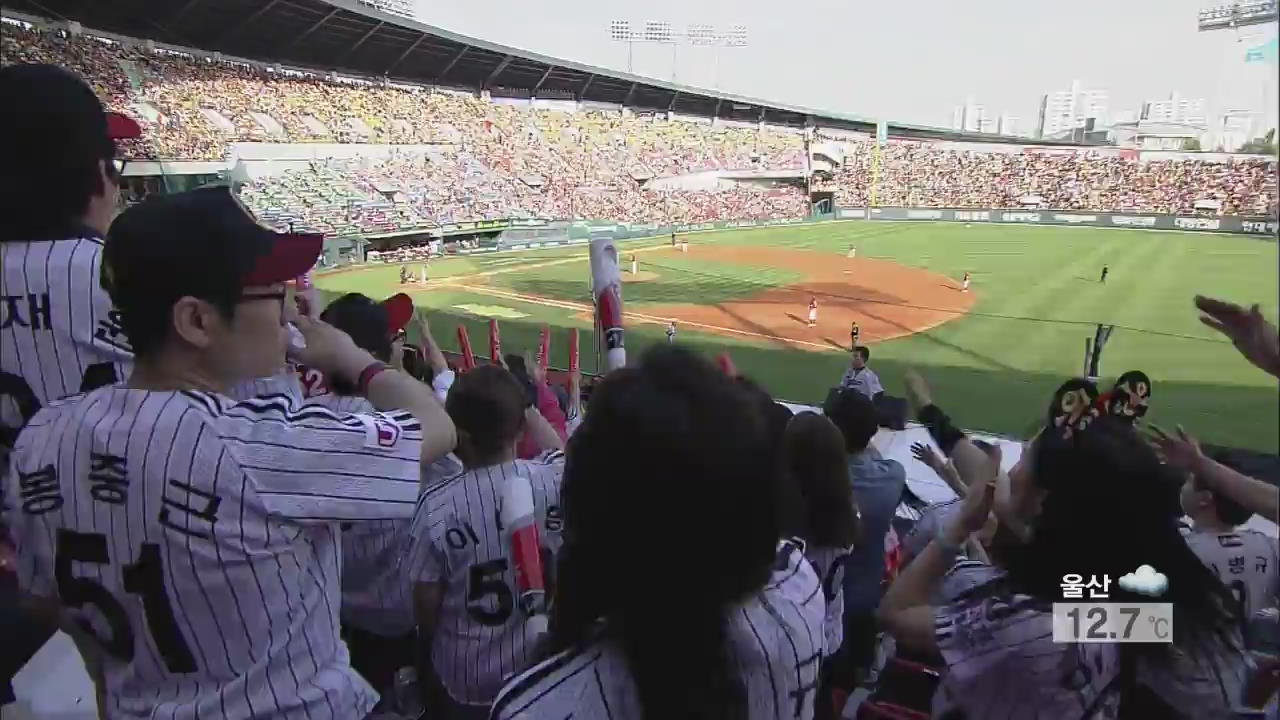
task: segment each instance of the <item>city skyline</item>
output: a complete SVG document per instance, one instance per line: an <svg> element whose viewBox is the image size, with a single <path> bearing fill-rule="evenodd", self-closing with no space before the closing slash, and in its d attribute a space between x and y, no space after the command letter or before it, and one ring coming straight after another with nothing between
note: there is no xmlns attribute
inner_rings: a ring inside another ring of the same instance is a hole
<svg viewBox="0 0 1280 720"><path fill-rule="evenodd" d="M1246 70L1241 64L1248 49L1275 35L1275 26L1209 33L1198 33L1195 20L1204 0L1134 0L1121 4L1082 0L1072 14L1009 0L988 0L962 5L925 0L911 6L853 5L843 0L818 0L804 12L780 11L778 4L761 0L652 0L641 9L613 0L544 0L536 14L514 0L496 0L482 12L467 4L431 4L418 0L416 14L422 22L534 52L710 90L719 90L763 100L904 123L949 127L951 106L968 94L981 99L996 118L1003 114L1024 119L1023 126L1037 125L1041 93L1081 77L1107 89L1112 107L1140 109L1157 88L1178 88L1186 97L1205 98L1209 117L1240 108L1266 109L1268 75L1260 63ZM693 26L742 27L750 38L749 46L728 48L715 45L620 42L610 38L610 23L616 19L644 29L649 21L668 25L676 36Z"/></svg>

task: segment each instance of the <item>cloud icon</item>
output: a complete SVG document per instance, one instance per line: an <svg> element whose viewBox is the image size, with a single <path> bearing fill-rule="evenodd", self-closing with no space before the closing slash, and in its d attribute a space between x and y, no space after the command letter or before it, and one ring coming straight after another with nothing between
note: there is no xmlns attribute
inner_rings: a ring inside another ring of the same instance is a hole
<svg viewBox="0 0 1280 720"><path fill-rule="evenodd" d="M1152 566L1143 564L1139 566L1135 571L1119 577L1118 584L1121 589L1153 597L1157 597L1161 595L1167 590L1168 584L1167 576L1155 570Z"/></svg>

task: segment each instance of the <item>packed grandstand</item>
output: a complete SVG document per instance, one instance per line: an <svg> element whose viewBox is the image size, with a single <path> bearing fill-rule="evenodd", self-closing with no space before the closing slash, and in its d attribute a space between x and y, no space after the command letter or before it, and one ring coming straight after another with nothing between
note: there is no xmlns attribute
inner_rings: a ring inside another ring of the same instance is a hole
<svg viewBox="0 0 1280 720"><path fill-rule="evenodd" d="M850 367L819 408L777 402L722 354L718 367L675 343L674 321L664 343L584 392L575 369L567 389L508 355L505 367L449 365L424 314L352 293L328 305L318 322L297 316L294 360L337 382L302 412L275 391L278 379L234 376L243 402L212 393L147 389L146 400L121 402L134 459L93 454L90 482L102 483L103 457L139 478L125 503L158 492L149 516L143 499L143 549L164 543L167 568L142 555L108 588L137 524L107 551L70 541L102 538L96 512L113 512L110 484L92 485L93 534L50 488L89 494L79 474L32 467L35 445L88 466L79 429L42 441L64 408L113 408L93 399L147 385L87 387L41 398L13 447L14 551L0 524L0 581L30 591L35 576L70 605L102 607L128 663L92 654L92 638L79 637L87 671L78 690L63 665L35 679L46 697L76 706L59 717L1252 718L1279 681L1275 485L1248 477L1178 430L1142 437L1151 379L1133 376L1100 396L1093 381L1066 380L1050 400L1044 428L1027 443L961 431L918 375L905 379L904 398L887 397L852 326ZM538 102L231 58L60 22L3 24L3 64L53 63L85 79L108 108L135 118L141 136L119 143L125 181L140 165L164 174L164 163L217 168L260 221L331 238L430 233L461 222L580 219L652 224L790 220L847 207L1057 209L1274 218L1277 215L1277 159L971 140L823 125L821 118L789 124L584 102L560 92ZM158 299L146 271L116 273L97 253L128 252L131 233L221 257L238 237L176 238L147 212L188 222L237 219L240 236L258 231L223 187L172 195L163 184L125 183L131 205L79 255L89 281L76 288L108 301L76 316L101 341ZM1167 573L1178 610L1178 644L1062 643L1052 638L1046 598L1150 599L1125 581L1151 562ZM237 276L225 333L185 357L144 349L120 365L188 370L171 357L222 369L229 354L268 355L260 339L284 335L287 292L256 292ZM1253 308L1198 297L1207 323L1245 356L1231 359L1280 377L1280 334ZM247 439L199 427L192 442L234 443L262 468L193 450L183 478L172 478L168 458L189 439L142 411L152 398L253 427ZM8 237L6 343L39 331L35 243ZM377 523L339 506L401 480L404 497ZM540 614L519 562L546 562L550 636L525 616ZM106 609L130 594L149 631L117 636ZM493 469L531 477L527 514L518 518ZM427 242L373 252L418 266L426 283ZM509 568L504 543L521 527L543 532ZM398 371L390 339L409 326L421 344ZM194 580L168 588L181 615L176 621L163 583L188 558ZM55 570L32 550L59 523ZM190 287L217 261L166 269ZM248 493L327 498L251 506ZM287 169L233 175L244 156ZM15 603L0 605L6 633L26 622ZM68 335L62 357L80 362L80 335ZM245 541L245 507L267 531ZM156 344L181 344L168 316ZM1267 535L1234 526L1266 517Z"/></svg>
<svg viewBox="0 0 1280 720"><path fill-rule="evenodd" d="M137 118L146 132L123 149L127 158L225 162L234 143L335 143L392 146L391 152L312 161L308 167L255 178L241 186L242 196L267 222L339 236L414 230L469 220L517 218L587 218L639 223L796 218L811 213L810 190L830 190L837 206L858 207L1046 208L1102 211L1275 216L1277 211L1276 161L1256 156L1154 159L1114 148L1044 148L891 138L880 149L868 134L757 123L697 122L663 113L565 107L532 107L530 102L504 103L483 95L219 59L204 53L185 53L132 41L8 24L3 39L4 62L58 62L87 77L109 107ZM737 178L706 189L654 188L653 179L710 172Z"/></svg>

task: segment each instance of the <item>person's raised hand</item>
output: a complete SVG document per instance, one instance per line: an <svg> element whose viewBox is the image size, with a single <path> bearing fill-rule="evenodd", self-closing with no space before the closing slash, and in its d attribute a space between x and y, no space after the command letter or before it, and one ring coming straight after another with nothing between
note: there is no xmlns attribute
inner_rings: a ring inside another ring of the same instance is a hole
<svg viewBox="0 0 1280 720"><path fill-rule="evenodd" d="M415 307L413 317L413 322L419 333L420 337L420 342L429 342L433 340L431 333L428 319L425 312L421 308Z"/></svg>
<svg viewBox="0 0 1280 720"><path fill-rule="evenodd" d="M973 446L975 453L959 452L953 454L953 459L965 477L973 478L978 481L970 484L969 491L964 497L959 514L954 522L956 528L963 537L979 531L987 524L992 508L1002 456L1002 450L998 444L993 444L982 449ZM961 444L972 444L971 441L963 440ZM956 537L958 541L964 538Z"/></svg>
<svg viewBox="0 0 1280 720"><path fill-rule="evenodd" d="M1148 425L1149 430L1148 438L1153 448L1169 466L1185 471L1193 471L1204 457L1203 453L1197 440L1188 434L1180 425L1176 427L1176 433L1170 433L1155 425Z"/></svg>
<svg viewBox="0 0 1280 720"><path fill-rule="evenodd" d="M394 340L391 345L391 365L401 371L405 370L404 365L404 350L407 344L407 340L401 337Z"/></svg>
<svg viewBox="0 0 1280 720"><path fill-rule="evenodd" d="M918 411L932 404L932 400L928 385L922 376L913 369L908 369L904 376L904 381L907 398L914 410Z"/></svg>
<svg viewBox="0 0 1280 720"><path fill-rule="evenodd" d="M526 367L532 380L534 381L535 385L542 386L547 384L546 372L535 359L533 355L529 350L524 351L524 359Z"/></svg>
<svg viewBox="0 0 1280 720"><path fill-rule="evenodd" d="M918 461L928 466L936 471L946 463L929 444L917 442L911 445L910 449L913 457Z"/></svg>
<svg viewBox="0 0 1280 720"><path fill-rule="evenodd" d="M293 360L310 368L316 369L330 377L338 377L354 382L364 369L376 361L371 354L357 346L349 335L325 322L299 314L292 321L304 338L306 347L291 349L290 354Z"/></svg>
<svg viewBox="0 0 1280 720"><path fill-rule="evenodd" d="M1248 361L1268 373L1280 377L1280 336L1275 325L1269 322L1263 317L1257 304L1248 309L1234 303L1198 295L1195 298L1195 305L1203 313L1200 318L1201 322L1226 336Z"/></svg>

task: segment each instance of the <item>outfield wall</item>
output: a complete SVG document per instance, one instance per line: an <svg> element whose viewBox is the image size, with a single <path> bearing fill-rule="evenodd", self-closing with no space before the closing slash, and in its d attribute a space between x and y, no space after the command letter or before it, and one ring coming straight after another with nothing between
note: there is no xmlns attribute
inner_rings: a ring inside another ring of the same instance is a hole
<svg viewBox="0 0 1280 720"><path fill-rule="evenodd" d="M1246 216L1220 216L1210 217L1185 215L1144 213L1138 214L1077 211L986 209L919 208L886 207L882 208L837 208L836 219L853 220L932 221L977 223L1051 225L1071 225L1093 227L1118 227L1144 229L1216 232L1276 237L1280 224L1274 219Z"/></svg>
<svg viewBox="0 0 1280 720"><path fill-rule="evenodd" d="M806 217L674 224L612 222L601 220L549 221L537 220L490 220L447 225L443 227L445 235L497 230L496 238L475 247L455 250L456 255L553 248L558 246L585 243L598 236L618 240L661 237L672 234L795 225L831 221L916 221L1074 226L1188 231L1252 235L1276 239L1280 224L1274 219L1246 216L1224 216L1210 217L1146 213L1138 214L1077 211L886 207L882 208L837 208L835 213ZM352 252L364 242L361 238L326 238L325 256L332 265L340 254Z"/></svg>

